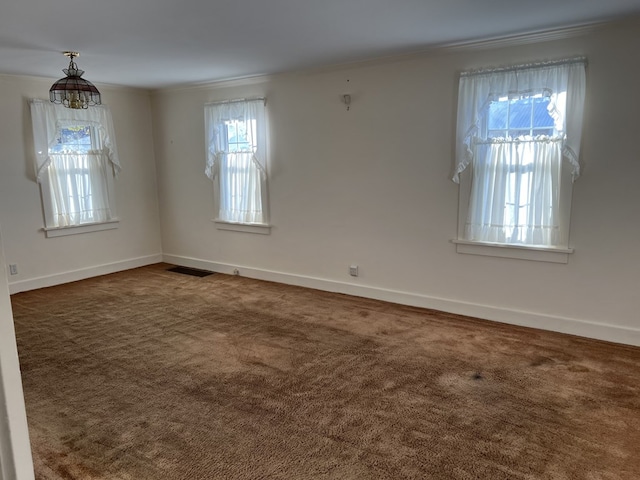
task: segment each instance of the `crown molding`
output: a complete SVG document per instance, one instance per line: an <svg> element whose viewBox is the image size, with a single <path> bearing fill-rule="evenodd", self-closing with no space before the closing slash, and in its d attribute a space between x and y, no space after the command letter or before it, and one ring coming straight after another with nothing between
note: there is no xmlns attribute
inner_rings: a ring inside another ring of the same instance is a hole
<svg viewBox="0 0 640 480"><path fill-rule="evenodd" d="M590 23L552 29L539 30L522 33L458 42L443 44L433 47L434 50L455 51L482 50L510 47L545 42L560 40L587 35L597 30L605 28L612 23L608 21L599 21Z"/></svg>
<svg viewBox="0 0 640 480"><path fill-rule="evenodd" d="M181 85L162 87L150 91L153 95L186 90L193 90L225 88L259 84L275 79L299 75L307 75L319 73L325 73L372 65L398 62L410 59L452 53L487 50L555 41L584 36L603 29L637 22L640 17L620 19L608 19L582 24L503 35L493 37L432 45L424 48L405 53L398 53L357 61L352 61L278 73L266 74Z"/></svg>
<svg viewBox="0 0 640 480"><path fill-rule="evenodd" d="M259 84L263 83L280 76L288 74L284 71L283 73L265 74L260 74L242 77L233 78L216 81L208 81L177 85L156 88L148 90L151 95L161 95L167 93L172 93L186 90L191 91L227 88Z"/></svg>

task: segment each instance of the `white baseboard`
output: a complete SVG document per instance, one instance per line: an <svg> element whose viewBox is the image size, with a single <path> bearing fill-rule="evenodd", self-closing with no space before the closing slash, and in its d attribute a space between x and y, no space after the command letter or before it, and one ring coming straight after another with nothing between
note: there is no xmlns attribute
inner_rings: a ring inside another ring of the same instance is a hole
<svg viewBox="0 0 640 480"><path fill-rule="evenodd" d="M605 324L570 318L471 303L455 300L432 297L415 293L391 290L287 273L220 263L176 255L166 254L162 256L166 263L229 274L233 274L237 268L241 275L246 277L305 287L386 301L400 304L432 309L504 323L540 329L635 346L640 346L640 329Z"/></svg>
<svg viewBox="0 0 640 480"><path fill-rule="evenodd" d="M107 274L162 262L163 258L162 254L156 254L96 266L70 271L29 279L12 282L9 283L9 290L10 294L67 283Z"/></svg>

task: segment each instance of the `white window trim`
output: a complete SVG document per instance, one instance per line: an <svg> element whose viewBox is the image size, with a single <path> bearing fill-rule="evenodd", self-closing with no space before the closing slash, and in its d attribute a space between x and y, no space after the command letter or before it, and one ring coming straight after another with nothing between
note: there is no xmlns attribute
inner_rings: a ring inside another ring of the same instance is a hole
<svg viewBox="0 0 640 480"><path fill-rule="evenodd" d="M115 140L115 133L110 111L107 106L94 106L90 111L70 109L57 105L52 105L48 100L30 99L30 106L34 133L35 163L36 176L40 189L44 220L45 225L42 230L47 238L99 231L118 228L119 222L116 209L114 179L120 169L120 165ZM109 159L105 172L109 205L112 217L104 222L86 223L61 227L57 227L53 217L53 207L48 165L48 152L57 131L62 127L70 125L90 125L92 129L92 146L107 152ZM97 141L98 145L93 145L93 141ZM98 128L101 132L98 138Z"/></svg>
<svg viewBox="0 0 640 480"><path fill-rule="evenodd" d="M253 117L256 121L257 143L254 159L261 172L261 187L262 219L264 223L251 223L235 222L218 218L212 220L218 229L250 233L269 234L271 226L270 222L268 176L269 164L269 127L264 107L266 107L266 98L262 97L242 98L232 100L216 101L205 104L205 134L207 157L205 173L213 181L214 195L214 208L219 216L221 202L220 193L220 161L219 156L226 151L225 144L227 138L216 136L216 125L226 117L223 112L209 111L207 107L238 104L247 104L257 102L261 103L263 108L256 111Z"/></svg>
<svg viewBox="0 0 640 480"><path fill-rule="evenodd" d="M570 254L574 253L574 248L550 247L540 247L512 244L506 244L482 242L455 239L450 241L456 245L456 253L526 260L567 264Z"/></svg>
<svg viewBox="0 0 640 480"><path fill-rule="evenodd" d="M464 238L465 226L468 217L469 203L472 185L473 165L468 156L470 145L468 136L473 132L468 127L478 120L477 114L482 106L478 101L486 97L480 95L463 110L460 102L462 82L460 84L459 101L457 117L456 163L453 181L459 184L458 224L457 239L451 240L455 244L457 252L498 257L564 263L568 263L568 257L573 251L569 241L571 206L573 182L579 174L580 167L578 163L583 111L583 104L579 99L584 97L584 75L575 78L575 83L572 87L574 102L565 117L566 124L563 129L567 135L566 141L559 188L559 218L561 246L543 246L471 241ZM532 70L547 66L569 64L581 64L586 66L586 59L582 57L577 58L477 71L470 71L463 74L470 75L498 72L512 72ZM474 85L466 83L468 87ZM507 89L500 87L500 91ZM461 120L461 111L464 115Z"/></svg>
<svg viewBox="0 0 640 480"><path fill-rule="evenodd" d="M230 222L218 219L211 220L215 225L218 230L222 230L239 232L259 234L268 235L271 233L271 224L254 224L238 223Z"/></svg>
<svg viewBox="0 0 640 480"><path fill-rule="evenodd" d="M62 227L42 228L47 238L57 237L101 231L119 228L119 219L114 219L106 222L94 223Z"/></svg>

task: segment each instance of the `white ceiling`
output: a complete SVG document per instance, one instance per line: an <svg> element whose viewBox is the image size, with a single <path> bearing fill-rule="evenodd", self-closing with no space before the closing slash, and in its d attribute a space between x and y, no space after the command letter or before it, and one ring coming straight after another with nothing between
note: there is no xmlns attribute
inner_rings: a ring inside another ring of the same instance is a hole
<svg viewBox="0 0 640 480"><path fill-rule="evenodd" d="M59 53L65 50L79 50L78 66L86 71L85 77L92 82L154 88L282 72L418 51L439 45L570 26L640 14L640 0L176 0L4 0L0 8L0 73L60 78L69 61Z"/></svg>

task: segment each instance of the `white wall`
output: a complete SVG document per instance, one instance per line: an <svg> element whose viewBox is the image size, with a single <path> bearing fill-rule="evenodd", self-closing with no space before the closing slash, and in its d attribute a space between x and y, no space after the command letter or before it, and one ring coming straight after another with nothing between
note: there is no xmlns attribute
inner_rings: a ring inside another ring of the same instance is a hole
<svg viewBox="0 0 640 480"><path fill-rule="evenodd" d="M44 223L39 188L34 179L31 124L27 98L47 98L52 80L13 76L0 76L0 203L0 221L4 229L6 261L10 264L17 264L19 274L9 278L11 293L23 290L45 286L159 261L161 252L156 181L149 96L146 91L100 86L104 103L110 106L114 122L118 148L123 170L115 183L117 211L121 221L119 229L47 239L42 230Z"/></svg>
<svg viewBox="0 0 640 480"><path fill-rule="evenodd" d="M31 457L27 424L14 330L11 306L6 275L4 268L4 258L2 240L0 235L0 406L0 480L32 480L34 476Z"/></svg>
<svg viewBox="0 0 640 480"><path fill-rule="evenodd" d="M27 102L27 98L47 98L49 88L54 79L49 80L14 76L0 76L0 210L5 256L0 255L0 432L1 478L23 480L33 479L33 473L9 297L9 293L56 284L156 262L162 260L150 100L146 91L99 86L105 103L111 107L118 147L123 170L115 183L116 202L120 224L119 229L47 239L41 229L44 225L39 189L34 179L31 125ZM11 276L9 285L4 271L6 264L17 264L19 275Z"/></svg>
<svg viewBox="0 0 640 480"><path fill-rule="evenodd" d="M152 98L163 248L166 260L230 273L237 265L245 275L442 309L512 323L523 324L640 345L640 325L636 298L640 288L640 187L640 163L637 151L640 67L628 54L640 48L640 29L636 20L562 39L529 44L456 49L337 68L156 92ZM458 189L448 178L451 170L458 72L466 69L575 56L588 56L588 92L583 149L584 173L574 187L570 245L576 248L567 265L458 254L449 240L456 237ZM271 132L271 163L270 180L272 232L269 236L215 230L211 183L204 175L203 104L207 101L266 95ZM339 97L346 92L352 95L351 110L347 112ZM360 265L360 277L349 277L348 264Z"/></svg>

